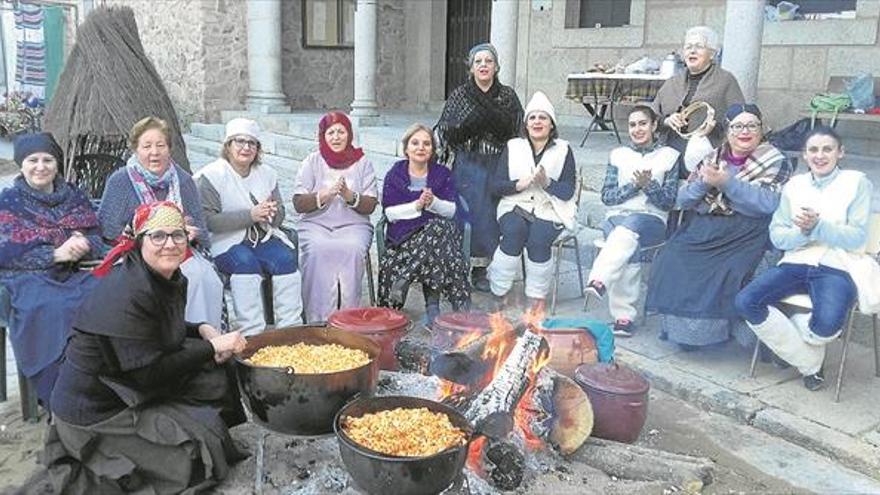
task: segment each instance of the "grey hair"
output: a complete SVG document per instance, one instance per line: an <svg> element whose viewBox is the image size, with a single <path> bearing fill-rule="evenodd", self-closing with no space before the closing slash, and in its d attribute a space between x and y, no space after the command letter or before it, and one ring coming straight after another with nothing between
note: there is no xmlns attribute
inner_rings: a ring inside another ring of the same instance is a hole
<svg viewBox="0 0 880 495"><path fill-rule="evenodd" d="M706 26L696 26L686 30L685 39L694 36L698 36L704 39L708 48L717 52L721 47L719 36L714 30Z"/></svg>

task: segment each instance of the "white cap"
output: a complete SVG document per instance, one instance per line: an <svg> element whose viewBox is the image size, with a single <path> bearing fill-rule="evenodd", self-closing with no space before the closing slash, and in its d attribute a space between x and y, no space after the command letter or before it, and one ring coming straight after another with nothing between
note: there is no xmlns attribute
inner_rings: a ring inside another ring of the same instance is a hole
<svg viewBox="0 0 880 495"><path fill-rule="evenodd" d="M226 124L224 142L228 142L232 137L239 135L244 135L249 136L259 141L260 128L256 121L243 118L236 118L231 120Z"/></svg>
<svg viewBox="0 0 880 495"><path fill-rule="evenodd" d="M524 121L528 118L529 114L536 111L541 111L547 114L552 120L554 125L556 125L556 120L554 107L547 96L542 91L536 91L526 106L524 116Z"/></svg>

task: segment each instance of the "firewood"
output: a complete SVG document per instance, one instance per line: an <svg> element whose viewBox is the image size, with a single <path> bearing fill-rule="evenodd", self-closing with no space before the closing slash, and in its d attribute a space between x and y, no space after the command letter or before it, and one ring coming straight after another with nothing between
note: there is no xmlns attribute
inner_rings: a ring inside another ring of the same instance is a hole
<svg viewBox="0 0 880 495"><path fill-rule="evenodd" d="M550 444L564 455L574 452L589 438L594 422L592 407L588 397L581 387L573 380L552 369L545 367L538 374L535 380L535 389L528 401L524 398L520 407L527 410L531 431L545 442Z"/></svg>
<svg viewBox="0 0 880 495"><path fill-rule="evenodd" d="M443 353L439 353L432 358L429 368L430 373L443 379L464 385L473 386L485 386L484 379L491 378L491 372L496 362L505 359L510 352L519 333L522 333L523 328L516 329L511 326L507 326L495 332L490 332L482 335L458 349ZM496 353L502 353L499 358Z"/></svg>
<svg viewBox="0 0 880 495"><path fill-rule="evenodd" d="M412 336L406 336L398 342L395 351L397 358L400 371L418 373L427 376L432 355L435 352L429 342Z"/></svg>
<svg viewBox="0 0 880 495"><path fill-rule="evenodd" d="M490 440L484 454L486 461L486 472L492 484L502 490L513 490L519 487L522 482L525 471L525 457L521 450L511 443L506 441L498 441Z"/></svg>
<svg viewBox="0 0 880 495"><path fill-rule="evenodd" d="M512 431L514 424L514 410L528 387L531 376L531 372L537 361L548 353L548 343L538 334L528 331L518 338L511 352L489 384L476 397L465 412L465 416L472 422L479 433L495 439L502 438Z"/></svg>
<svg viewBox="0 0 880 495"><path fill-rule="evenodd" d="M699 493L704 486L711 484L714 474L714 462L707 458L671 453L665 451L595 438L591 439L569 456L570 460L582 462L619 478L635 480L672 482L689 493Z"/></svg>

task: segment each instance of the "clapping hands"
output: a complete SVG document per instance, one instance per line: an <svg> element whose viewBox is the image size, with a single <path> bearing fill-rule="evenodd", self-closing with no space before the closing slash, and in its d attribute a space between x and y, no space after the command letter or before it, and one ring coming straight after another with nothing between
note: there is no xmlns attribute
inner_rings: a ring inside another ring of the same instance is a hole
<svg viewBox="0 0 880 495"><path fill-rule="evenodd" d="M729 180L730 176L725 167L721 167L717 164L708 163L699 168L700 176L703 182L713 187L718 188Z"/></svg>
<svg viewBox="0 0 880 495"><path fill-rule="evenodd" d="M649 184L652 179L652 174L651 170L636 170L633 174L633 183L637 188L644 189Z"/></svg>
<svg viewBox="0 0 880 495"><path fill-rule="evenodd" d="M428 208L433 202L434 196L430 188L424 188L420 196L416 201L416 209L421 210Z"/></svg>
<svg viewBox="0 0 880 495"><path fill-rule="evenodd" d="M793 218L792 222L801 230L804 235L808 235L816 226L819 220L819 213L808 207L802 207L799 213Z"/></svg>
<svg viewBox="0 0 880 495"><path fill-rule="evenodd" d="M251 212L250 211L251 219L256 223L270 223L278 211L277 202L268 199L252 207Z"/></svg>

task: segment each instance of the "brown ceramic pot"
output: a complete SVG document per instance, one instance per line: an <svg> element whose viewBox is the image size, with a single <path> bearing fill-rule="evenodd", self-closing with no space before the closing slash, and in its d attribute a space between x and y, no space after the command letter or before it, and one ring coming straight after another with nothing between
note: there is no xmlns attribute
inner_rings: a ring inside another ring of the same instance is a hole
<svg viewBox="0 0 880 495"><path fill-rule="evenodd" d="M628 443L634 442L639 436L647 417L649 382L637 372L626 366L615 363L582 364L575 372L575 379L588 395L594 412L594 424L592 436Z"/></svg>
<svg viewBox="0 0 880 495"><path fill-rule="evenodd" d="M483 312L473 311L465 312L450 312L441 314L436 317L430 329L432 337L431 343L434 348L445 351L453 349L467 336L476 332L482 334L490 332L490 314Z"/></svg>
<svg viewBox="0 0 880 495"><path fill-rule="evenodd" d="M563 375L574 378L576 369L583 363L597 363L598 355L594 338L588 331L578 328L560 328L558 329L545 329L541 332L549 344L550 350L550 357L547 365Z"/></svg>

